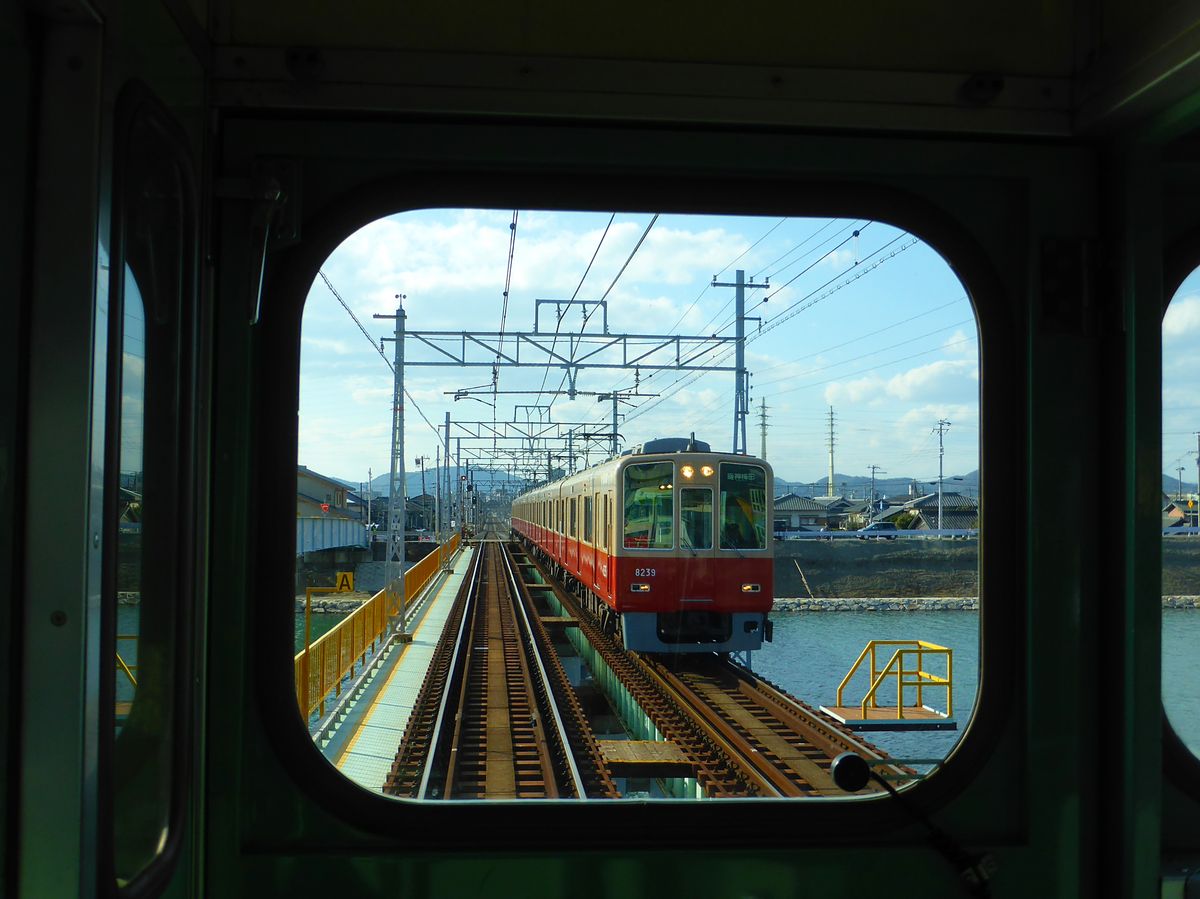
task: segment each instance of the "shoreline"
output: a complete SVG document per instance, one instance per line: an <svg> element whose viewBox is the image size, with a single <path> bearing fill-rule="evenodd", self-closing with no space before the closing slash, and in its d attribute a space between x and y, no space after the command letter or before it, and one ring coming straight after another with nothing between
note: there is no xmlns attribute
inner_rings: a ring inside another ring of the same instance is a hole
<svg viewBox="0 0 1200 899"><path fill-rule="evenodd" d="M790 613L807 612L857 612L866 611L897 612L953 611L979 611L978 597L876 597L820 598L780 597L774 600L773 611ZM353 612L370 596L358 595L341 599L313 598L312 611L325 614ZM1200 609L1200 595L1172 595L1162 597L1162 608L1177 609ZM296 598L296 612L303 613L305 605L304 596Z"/></svg>
<svg viewBox="0 0 1200 899"><path fill-rule="evenodd" d="M883 611L912 612L935 611L978 611L979 606L978 597L866 597L844 598L789 598L779 597L774 600L773 612L836 612ZM1162 597L1162 609L1200 609L1200 595L1171 595Z"/></svg>

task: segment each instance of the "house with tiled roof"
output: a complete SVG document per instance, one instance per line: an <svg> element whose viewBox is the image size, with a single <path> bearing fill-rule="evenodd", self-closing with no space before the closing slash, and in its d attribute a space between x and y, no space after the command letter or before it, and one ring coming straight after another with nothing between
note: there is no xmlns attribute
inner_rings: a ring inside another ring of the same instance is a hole
<svg viewBox="0 0 1200 899"><path fill-rule="evenodd" d="M1164 494L1163 498L1162 521L1162 526L1164 530L1177 527L1196 527L1200 516L1200 503L1195 495L1180 497L1171 500Z"/></svg>
<svg viewBox="0 0 1200 899"><path fill-rule="evenodd" d="M955 492L944 491L941 496L941 529L965 530L978 528L978 504L975 499ZM889 510L884 519L893 518L906 511L915 514L914 529L935 530L939 528L938 514L939 502L938 494L934 492L913 499L898 508Z"/></svg>
<svg viewBox="0 0 1200 899"><path fill-rule="evenodd" d="M799 496L793 493L789 493L774 499L774 518L776 531L796 531L818 529L826 524L828 517L826 506L810 498Z"/></svg>

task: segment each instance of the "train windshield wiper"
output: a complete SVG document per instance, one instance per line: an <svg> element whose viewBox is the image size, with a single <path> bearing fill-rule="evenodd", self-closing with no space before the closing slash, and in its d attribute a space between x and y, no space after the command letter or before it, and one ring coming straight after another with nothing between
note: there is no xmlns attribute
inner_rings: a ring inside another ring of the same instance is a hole
<svg viewBox="0 0 1200 899"><path fill-rule="evenodd" d="M682 536L681 533L680 542L681 547L688 549L693 557L697 557L697 551L687 538Z"/></svg>

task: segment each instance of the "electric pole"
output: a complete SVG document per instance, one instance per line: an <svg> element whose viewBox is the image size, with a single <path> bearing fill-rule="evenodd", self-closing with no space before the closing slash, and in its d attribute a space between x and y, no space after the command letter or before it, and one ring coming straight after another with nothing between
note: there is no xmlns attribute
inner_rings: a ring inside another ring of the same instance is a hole
<svg viewBox="0 0 1200 899"><path fill-rule="evenodd" d="M835 433L834 427L835 423L834 408L830 405L829 414L829 434L828 441L829 463L828 475L827 496L831 497L834 496L834 481L835 473L834 468L835 464L834 459Z"/></svg>
<svg viewBox="0 0 1200 899"><path fill-rule="evenodd" d="M765 462L767 454L767 423L768 419L767 412L767 407L764 396L761 402L760 413L761 443L761 451L760 456Z"/></svg>
<svg viewBox="0 0 1200 899"><path fill-rule="evenodd" d="M1177 483L1177 500L1181 500L1183 495L1182 486L1182 472L1185 470L1183 466L1178 466L1177 469L1178 478Z"/></svg>
<svg viewBox="0 0 1200 899"><path fill-rule="evenodd" d="M744 269L735 271L735 282L718 282L714 276L711 287L735 287L736 328L735 333L736 342L735 383L733 429L733 453L747 454L746 420L749 408L749 395L748 374L745 367L745 323L748 319L745 314L745 292L747 288L769 288L769 279L762 284L746 283ZM748 320L760 320L757 316Z"/></svg>
<svg viewBox="0 0 1200 899"><path fill-rule="evenodd" d="M395 344L391 467L390 472L388 516L389 520L388 551L386 567L389 585L395 577L397 587L399 614L399 632L401 641L405 643L406 629L406 602L404 578L404 533L406 498L404 461L404 343L405 313L402 306L405 295L396 294L398 305L394 315L374 315L375 319L394 318L395 324L394 340ZM397 565L399 570L398 578L394 575Z"/></svg>
<svg viewBox="0 0 1200 899"><path fill-rule="evenodd" d="M944 449L944 432L952 425L950 421L943 419L939 419L937 423L937 430L939 442L939 467L938 490L938 530L942 530L943 512L943 471Z"/></svg>
<svg viewBox="0 0 1200 899"><path fill-rule="evenodd" d="M888 473L884 470L883 470L877 465L871 464L869 468L871 472L871 500L873 504L876 499L876 492L875 488L876 474L877 472L884 473Z"/></svg>

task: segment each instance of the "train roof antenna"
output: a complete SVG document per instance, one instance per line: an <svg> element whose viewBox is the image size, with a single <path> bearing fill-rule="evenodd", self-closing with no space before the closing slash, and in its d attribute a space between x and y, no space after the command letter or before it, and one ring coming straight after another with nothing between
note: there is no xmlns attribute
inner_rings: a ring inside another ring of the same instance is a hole
<svg viewBox="0 0 1200 899"><path fill-rule="evenodd" d="M690 453L695 451L695 436L694 432L691 432L689 442L686 451Z"/></svg>

